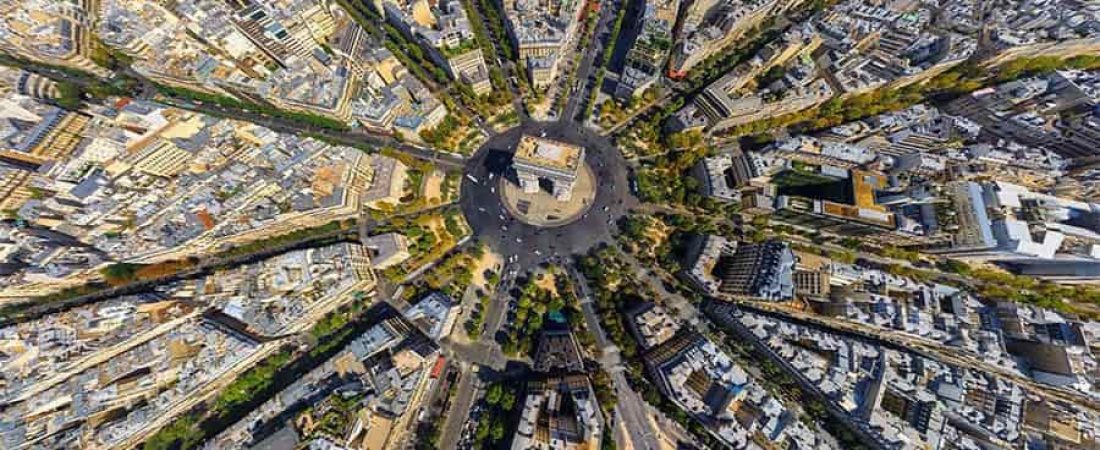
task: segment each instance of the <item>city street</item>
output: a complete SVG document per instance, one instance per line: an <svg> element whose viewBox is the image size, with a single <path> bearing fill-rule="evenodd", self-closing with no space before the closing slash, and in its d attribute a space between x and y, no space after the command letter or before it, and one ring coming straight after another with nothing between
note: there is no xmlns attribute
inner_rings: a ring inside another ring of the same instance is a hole
<svg viewBox="0 0 1100 450"><path fill-rule="evenodd" d="M609 44L606 40L610 37L610 25L615 16L617 5L613 2L605 2L600 5L600 15L591 42L595 45L586 50L576 74L575 82L577 86L576 90L569 93L570 97L562 113L562 119L566 121L573 121L584 124L588 117L577 117L578 113L583 110L584 104L589 101L590 96L589 92L593 89L600 89L600 86L595 86L595 79L594 70L596 66L597 56L602 63L603 50Z"/></svg>

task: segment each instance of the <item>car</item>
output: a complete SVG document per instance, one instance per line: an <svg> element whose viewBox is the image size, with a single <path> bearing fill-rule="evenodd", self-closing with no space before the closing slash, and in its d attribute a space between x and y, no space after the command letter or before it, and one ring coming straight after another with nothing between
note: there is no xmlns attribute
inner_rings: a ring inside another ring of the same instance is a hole
<svg viewBox="0 0 1100 450"><path fill-rule="evenodd" d="M604 206L602 209L602 211L606 212L609 211L609 206Z"/></svg>
<svg viewBox="0 0 1100 450"><path fill-rule="evenodd" d="M522 239L518 237L516 239L517 244L518 243L522 243Z"/></svg>

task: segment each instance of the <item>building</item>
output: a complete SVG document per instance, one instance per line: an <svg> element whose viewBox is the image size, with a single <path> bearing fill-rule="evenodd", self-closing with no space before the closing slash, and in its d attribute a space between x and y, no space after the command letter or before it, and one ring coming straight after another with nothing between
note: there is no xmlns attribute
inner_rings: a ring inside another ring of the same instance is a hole
<svg viewBox="0 0 1100 450"><path fill-rule="evenodd" d="M691 2L678 28L679 34L669 62L669 75L675 79L682 79L694 67L712 55L725 49L755 26L771 16L781 13L799 2L791 0L757 0L720 2L711 0Z"/></svg>
<svg viewBox="0 0 1100 450"><path fill-rule="evenodd" d="M378 209L386 205L390 207L396 206L404 195L407 175L407 166L397 159L379 155L371 155L370 165L372 173L370 187L363 192L363 203L371 208Z"/></svg>
<svg viewBox="0 0 1100 450"><path fill-rule="evenodd" d="M704 235L695 237L689 245L690 250L685 254L684 265L685 269L681 271L680 276L699 289L711 295L717 294L722 281L716 277L715 271L720 257L734 254L738 242L729 240L719 235Z"/></svg>
<svg viewBox="0 0 1100 450"><path fill-rule="evenodd" d="M520 422L512 443L512 450L581 450L598 448L603 431L603 420L594 392L587 377L582 375L570 375L563 377L556 377L529 384Z"/></svg>
<svg viewBox="0 0 1100 450"><path fill-rule="evenodd" d="M580 27L580 20L585 2L577 0L506 0L502 2L508 21L508 31L513 41L519 57L519 65L527 69L532 86L537 90L546 90L556 78L561 64Z"/></svg>
<svg viewBox="0 0 1100 450"><path fill-rule="evenodd" d="M642 29L628 51L625 64L615 91L615 97L626 100L640 95L650 88L663 73L671 47L672 35L680 4L680 0L652 0L645 2L643 15L640 21Z"/></svg>
<svg viewBox="0 0 1100 450"><path fill-rule="evenodd" d="M434 340L438 340L450 335L458 316L459 305L447 295L440 292L434 291L425 296L416 303L404 311L405 317L412 323L419 326L426 331L427 336Z"/></svg>
<svg viewBox="0 0 1100 450"><path fill-rule="evenodd" d="M899 245L910 245L924 242L929 239L918 230L899 229L900 221L894 211L878 201L877 192L887 187L887 177L880 173L853 169L846 172L847 178L833 183L844 183L842 198L815 198L791 194L787 195L781 194L776 199L775 216L788 223L839 235L873 237L878 240ZM811 196L815 193L802 192Z"/></svg>
<svg viewBox="0 0 1100 450"><path fill-rule="evenodd" d="M416 0L414 1L394 1L378 2L373 5L376 10L385 14L386 19L408 38L421 44L430 59L445 70L452 79L468 84L476 95L484 95L492 90L487 67L462 3L456 0L446 0L440 1Z"/></svg>
<svg viewBox="0 0 1100 450"><path fill-rule="evenodd" d="M951 243L929 251L965 260L996 262L1018 272L1051 279L1086 280L1094 277L1100 264L1100 205L1055 196L1034 191L1019 185L997 181L981 183L968 181L950 184L947 189L950 210L943 215L954 221Z"/></svg>
<svg viewBox="0 0 1100 450"><path fill-rule="evenodd" d="M796 269L793 274L792 279L795 286L795 292L797 295L815 298L823 298L828 297L830 290L830 273L825 270L814 270Z"/></svg>
<svg viewBox="0 0 1100 450"><path fill-rule="evenodd" d="M537 193L540 189L540 180L550 181L552 195L560 201L569 201L580 170L584 163L585 151L582 147L547 139L524 135L518 144L513 163L522 189L527 193Z"/></svg>
<svg viewBox="0 0 1100 450"><path fill-rule="evenodd" d="M450 72L459 80L469 85L475 94L480 96L490 93L492 89L488 70L480 47L475 49L450 57L447 61Z"/></svg>
<svg viewBox="0 0 1100 450"><path fill-rule="evenodd" d="M534 370L540 372L583 372L584 364L580 352L579 346L570 330L562 329L543 330L540 335L534 363Z"/></svg>
<svg viewBox="0 0 1100 450"><path fill-rule="evenodd" d="M628 323L628 328L642 345L646 349L660 345L672 338L679 328L679 324L670 317L662 307L650 302L644 302L627 315L632 318Z"/></svg>
<svg viewBox="0 0 1100 450"><path fill-rule="evenodd" d="M720 257L717 266L717 273L720 280L719 291L725 294L756 297L772 300L788 300L793 298L795 286L792 279L795 265L794 254L786 243L772 240L761 243L741 243L733 254Z"/></svg>
<svg viewBox="0 0 1100 450"><path fill-rule="evenodd" d="M753 176L751 164L745 154L740 152L721 154L704 158L693 168L695 176L701 181L700 191L703 195L720 201L729 202L737 201L742 199L741 189L747 186Z"/></svg>
<svg viewBox="0 0 1100 450"><path fill-rule="evenodd" d="M934 395L926 391L919 391L912 393L902 391L891 386L887 388L880 399L879 407L885 411L893 414L905 422L919 433L925 441L932 443L938 443L946 420L942 413L942 409Z"/></svg>
<svg viewBox="0 0 1100 450"><path fill-rule="evenodd" d="M410 256L408 249L408 240L404 235L397 233L386 233L379 235L371 236L363 240L363 244L371 253L372 267L376 270L382 270L399 264L407 260Z"/></svg>

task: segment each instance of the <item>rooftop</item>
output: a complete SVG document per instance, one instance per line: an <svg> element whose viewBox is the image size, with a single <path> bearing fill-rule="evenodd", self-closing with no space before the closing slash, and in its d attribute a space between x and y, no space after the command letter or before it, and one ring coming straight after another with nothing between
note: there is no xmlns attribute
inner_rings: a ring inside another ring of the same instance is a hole
<svg viewBox="0 0 1100 450"><path fill-rule="evenodd" d="M577 170L580 166L584 148L558 141L526 135L524 135L519 142L515 156L516 162L523 162L528 164L572 171Z"/></svg>

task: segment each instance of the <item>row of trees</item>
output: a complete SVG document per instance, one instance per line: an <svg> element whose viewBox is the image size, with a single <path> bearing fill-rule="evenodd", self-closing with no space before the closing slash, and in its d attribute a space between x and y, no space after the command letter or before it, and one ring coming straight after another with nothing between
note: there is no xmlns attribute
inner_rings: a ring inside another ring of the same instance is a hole
<svg viewBox="0 0 1100 450"><path fill-rule="evenodd" d="M154 280L173 275L185 270L195 268L199 262L195 257L149 264L121 263L111 264L101 269L102 282L97 281L67 288L51 294L35 298L33 302L7 304L0 308L0 321L25 320L51 311L70 307L72 300L128 284ZM228 248L211 256L211 260L220 260L238 258L300 242L308 241L320 245L331 242L327 239L314 239L323 236L330 236L332 244L344 238L336 235L354 229L355 220L333 221L318 227L300 229L292 232Z"/></svg>
<svg viewBox="0 0 1100 450"><path fill-rule="evenodd" d="M498 382L491 385L486 391L484 401L487 406L477 425L474 435L473 449L486 449L497 448L504 440L506 432L509 428L508 424L517 418L516 410L520 403L517 396L517 387Z"/></svg>
<svg viewBox="0 0 1100 450"><path fill-rule="evenodd" d="M560 311L564 306L564 301L560 296L540 287L534 276L530 277L521 289L517 304L514 318L508 325L504 341L501 345L503 352L510 356L520 354L533 356L534 348L545 321L546 315L549 311Z"/></svg>
<svg viewBox="0 0 1100 450"><path fill-rule="evenodd" d="M290 346L284 347L240 375L227 387L219 391L215 397L180 416L148 438L141 447L145 450L187 450L198 448L205 439L215 435L239 420L280 391L333 356L382 314L370 314L375 308L366 308L365 302L357 299L316 323L309 331L315 343L305 352Z"/></svg>
<svg viewBox="0 0 1100 450"><path fill-rule="evenodd" d="M625 313L647 298L656 298L655 294L636 279L618 252L609 247L592 250L580 260L580 268L594 290L596 307L603 329L620 350L627 366L626 377L632 389L636 390L646 401L680 424L707 448L719 448L724 447L699 422L691 419L688 414L659 392L655 386L647 380L640 346L628 333L624 325Z"/></svg>
<svg viewBox="0 0 1100 450"><path fill-rule="evenodd" d="M467 119L462 119L452 114L448 114L437 126L431 129L423 130L419 134L420 138L433 147L453 151L457 149L456 138L456 133L460 132L468 123Z"/></svg>
<svg viewBox="0 0 1100 450"><path fill-rule="evenodd" d="M165 277L196 266L197 259L185 259L183 260L172 260L149 264L115 263L105 267L99 271L109 286L120 286L126 284L153 280Z"/></svg>
<svg viewBox="0 0 1100 450"><path fill-rule="evenodd" d="M745 33L746 39L739 39L732 49L724 49L713 54L691 70L686 81L689 90L695 90L710 84L727 73L740 63L757 55L764 46L773 41L784 33L784 29L774 28L776 18L772 17ZM836 0L814 0L810 2L804 2L788 13L784 20L788 23L795 24L804 22L812 15L823 11L830 6L836 3Z"/></svg>
<svg viewBox="0 0 1100 450"><path fill-rule="evenodd" d="M458 84L458 88L464 102L472 107L481 115L485 117L494 117L504 113L500 109L509 104L512 99L501 68L496 65L489 65L489 79L492 86L492 92L479 96L474 93L471 87L464 84ZM462 5L468 17L473 18L471 25L474 34L477 47L481 49L483 57L488 61L496 55L495 47L489 37L483 20L478 19L479 15L469 0L462 0ZM501 47L510 47L508 42L501 42Z"/></svg>
<svg viewBox="0 0 1100 450"><path fill-rule="evenodd" d="M470 246L465 251L454 253L443 260L424 275L423 282L426 289L439 291L445 293L453 299L460 301L473 280L474 270L487 249L483 243L478 243Z"/></svg>
<svg viewBox="0 0 1100 450"><path fill-rule="evenodd" d="M470 232L463 218L460 225L461 233L453 235L445 226L441 228L437 226L438 222L445 222L445 217L449 214L454 214L456 207L448 207L442 211L421 214L411 218L400 216L391 218L387 223L375 229L375 233L397 232L406 236L410 242L409 248L410 258L401 264L396 265L383 270L383 276L394 282L402 282L409 273L429 263L444 257L458 242Z"/></svg>
<svg viewBox="0 0 1100 450"><path fill-rule="evenodd" d="M744 136L770 132L775 129L789 126L797 132L805 133L828 128L845 123L892 111L896 111L931 99L946 100L992 85L1062 69L1078 69L1091 70L1100 68L1100 58L1091 54L1069 58L1051 57L1017 58L992 69L970 64L961 64L923 83L916 83L897 88L885 87L861 94L842 98L834 97L818 107L735 126L723 133L728 136Z"/></svg>
<svg viewBox="0 0 1100 450"><path fill-rule="evenodd" d="M690 71L685 81L688 89L693 91L705 87L732 70L739 64L758 54L765 45L782 35L782 30L772 29L774 19L770 19L762 24L745 33L745 36L751 36L751 38L736 41L741 45L732 44L730 49L716 52L705 59ZM762 33L763 28L768 30Z"/></svg>
<svg viewBox="0 0 1100 450"><path fill-rule="evenodd" d="M620 0L618 4L619 5L607 45L604 49L602 55L596 74L594 88L590 91L588 100L585 105L582 117L586 119L591 116L599 94L602 88L611 59L616 49L628 6L630 2L625 0Z"/></svg>
<svg viewBox="0 0 1100 450"><path fill-rule="evenodd" d="M856 450L868 450L867 446L861 442L857 435L841 421L834 420L823 401L812 393L805 391L797 381L766 354L749 343L729 337L723 343L725 348L740 364L758 368L763 375L757 379L771 394L779 397L789 404L799 405L804 413L798 418L812 429L821 428L835 438L842 448Z"/></svg>
<svg viewBox="0 0 1100 450"><path fill-rule="evenodd" d="M679 204L694 207L716 207L712 200L701 195L699 180L689 174L692 168L712 151L699 131L690 131L665 135L659 138L660 144L655 145L663 151L651 157L636 174L639 197L646 202ZM640 132L646 132L651 126L643 125Z"/></svg>
<svg viewBox="0 0 1100 450"><path fill-rule="evenodd" d="M709 448L722 447L701 424L691 418L645 380L641 366L639 348L632 338L624 332L621 323L623 312L630 310L637 301L654 294L639 284L613 249L594 250L581 259L582 270L596 288L597 305L601 320L610 337L620 348L629 368L627 372L630 383L646 400L689 430ZM784 371L762 354L752 351L754 347L734 339L725 339L724 346L739 363L746 366L760 367L764 374L759 380L773 393L793 403L802 405L808 414L801 419L814 422L811 427L821 426L838 440L844 448L861 449L865 448L854 433L839 422L831 420L825 405L818 399L801 390L799 385ZM649 218L640 218L623 225L630 234L643 235L645 228L654 226ZM674 223L678 226L688 226L683 221L683 216L662 216L661 221ZM695 230L691 232L713 232L716 230Z"/></svg>
<svg viewBox="0 0 1100 450"><path fill-rule="evenodd" d="M156 84L157 89L159 93L168 97L193 102L209 103L230 109L250 111L314 127L340 131L350 130L349 124L333 118L300 111L291 111L278 108L271 105L248 102L229 96L197 91L180 87Z"/></svg>
<svg viewBox="0 0 1100 450"><path fill-rule="evenodd" d="M610 129L644 106L648 105L656 101L661 94L661 88L655 86L650 88L643 92L641 96L637 96L631 97L624 102L620 102L614 99L608 99L600 104L598 112L598 122L601 127L605 129ZM596 100L594 96L589 106Z"/></svg>
<svg viewBox="0 0 1100 450"><path fill-rule="evenodd" d="M1096 318L1100 304L1100 289L1086 285L1065 285L1037 279L1032 277L1015 275L1004 271L986 268L974 268L964 263L953 261L948 261L940 264L940 268L960 274L974 280L977 295L987 299L1000 299L1033 305L1061 312Z"/></svg>
<svg viewBox="0 0 1100 450"><path fill-rule="evenodd" d="M497 10L497 6L493 0L477 0L479 3L484 14L484 19L492 31L493 36L498 40L500 50L506 58L514 62L518 63L515 52L511 45L510 41L507 41L508 37L504 20L501 11Z"/></svg>

